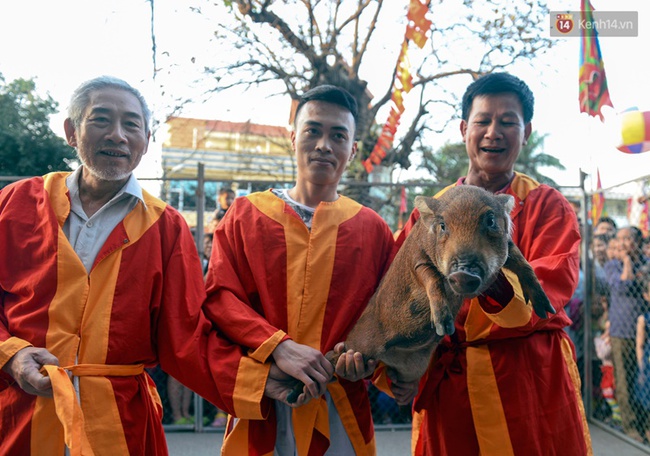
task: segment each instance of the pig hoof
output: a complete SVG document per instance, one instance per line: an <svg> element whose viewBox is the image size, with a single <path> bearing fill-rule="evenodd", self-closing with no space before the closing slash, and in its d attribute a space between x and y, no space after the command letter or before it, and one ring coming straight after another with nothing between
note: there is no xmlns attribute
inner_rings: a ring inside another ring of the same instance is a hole
<svg viewBox="0 0 650 456"><path fill-rule="evenodd" d="M286 401L290 404L294 404L297 400L300 395L303 391L304 384L301 383L303 382L300 382L294 386L292 390L288 393Z"/></svg>
<svg viewBox="0 0 650 456"><path fill-rule="evenodd" d="M444 323L445 325L446 334L450 335L454 334L455 330L454 322L453 319L449 318L447 318Z"/></svg>
<svg viewBox="0 0 650 456"><path fill-rule="evenodd" d="M533 307L536 313L539 317L543 319L547 318L547 312L551 314L555 314L556 312L547 297L544 293L537 295L533 301Z"/></svg>
<svg viewBox="0 0 650 456"><path fill-rule="evenodd" d="M442 323L436 323L435 326L437 335L442 336L451 335L455 332L455 328L453 319L449 318L445 318Z"/></svg>

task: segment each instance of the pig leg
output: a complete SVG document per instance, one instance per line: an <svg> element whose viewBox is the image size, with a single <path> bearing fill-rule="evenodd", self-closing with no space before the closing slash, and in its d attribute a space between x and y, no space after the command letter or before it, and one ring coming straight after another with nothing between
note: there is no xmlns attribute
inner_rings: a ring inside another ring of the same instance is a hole
<svg viewBox="0 0 650 456"><path fill-rule="evenodd" d="M532 301L533 308L538 316L543 319L547 318L546 313L556 314L556 312L545 293L532 268L516 245L511 241L509 241L509 253L506 261L504 267L514 272L518 276L524 295L524 299Z"/></svg>
<svg viewBox="0 0 650 456"><path fill-rule="evenodd" d="M441 336L453 334L455 330L454 323L455 317L450 310L447 301L444 287L445 279L435 267L435 266L427 262L418 262L415 267L415 273L420 283L426 291L430 307L432 324L435 325L436 333Z"/></svg>

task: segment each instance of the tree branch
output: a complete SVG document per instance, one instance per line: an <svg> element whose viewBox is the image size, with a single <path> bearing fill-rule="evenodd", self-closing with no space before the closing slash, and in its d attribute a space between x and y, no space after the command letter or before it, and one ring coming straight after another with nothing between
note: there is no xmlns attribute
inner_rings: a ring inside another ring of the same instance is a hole
<svg viewBox="0 0 650 456"><path fill-rule="evenodd" d="M306 43L292 31L288 24L274 13L268 9L269 1L264 2L259 11L254 11L252 1L242 0L234 0L239 7L239 11L244 15L250 18L253 22L261 24L267 24L278 31L292 47L303 55L315 66L321 66L319 59L313 48Z"/></svg>
<svg viewBox="0 0 650 456"><path fill-rule="evenodd" d="M352 68L354 74L358 74L359 69L364 55L366 51L372 35L376 28L377 22L378 17L383 5L383 0L377 0L377 8L372 19L370 24L368 28L368 32L365 37L362 44L361 49L353 55ZM356 45L354 50L357 50ZM366 6L367 4L370 2L366 2ZM356 38L356 32L355 35Z"/></svg>

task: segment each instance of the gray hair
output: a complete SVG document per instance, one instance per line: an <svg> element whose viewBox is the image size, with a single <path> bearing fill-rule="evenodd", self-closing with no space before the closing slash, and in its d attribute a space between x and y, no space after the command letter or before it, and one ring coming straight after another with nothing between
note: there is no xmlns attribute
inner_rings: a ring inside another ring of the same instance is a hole
<svg viewBox="0 0 650 456"><path fill-rule="evenodd" d="M73 93L71 99L68 109L68 116L76 129L80 127L84 112L90 101L90 94L95 91L107 88L121 89L134 95L140 103L144 117L145 129L145 134L150 133L150 124L152 114L144 98L140 92L125 81L116 77L108 76L101 76L82 83Z"/></svg>

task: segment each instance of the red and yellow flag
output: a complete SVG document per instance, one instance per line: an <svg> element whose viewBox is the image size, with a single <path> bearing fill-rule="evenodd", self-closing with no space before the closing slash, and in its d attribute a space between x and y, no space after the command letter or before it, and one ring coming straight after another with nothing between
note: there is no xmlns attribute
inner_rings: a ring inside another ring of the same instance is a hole
<svg viewBox="0 0 650 456"><path fill-rule="evenodd" d="M408 41L413 41L418 47L422 48L427 40L426 34L433 23L424 16L429 10L429 0L410 0L407 16L409 21L405 33L400 54L397 62L391 96L391 109L388 119L384 125L377 141L369 156L362 164L368 173L372 172L374 166L380 164L387 153L392 147L396 130L399 124L400 118L405 109L403 102L404 94L409 92L413 88L412 77L410 70L410 64L408 60Z"/></svg>
<svg viewBox="0 0 650 456"><path fill-rule="evenodd" d="M585 112L592 116L597 116L603 121L603 116L600 109L604 106L609 106L613 107L607 86L604 64L601 53L596 29L582 30L579 77L579 92L580 112ZM594 23L593 8L589 0L581 0L581 21Z"/></svg>
<svg viewBox="0 0 650 456"><path fill-rule="evenodd" d="M605 200L604 196L602 192L602 188L600 176L599 169L597 169L597 191L592 196L592 223L594 227L598 222L599 219L603 214Z"/></svg>

